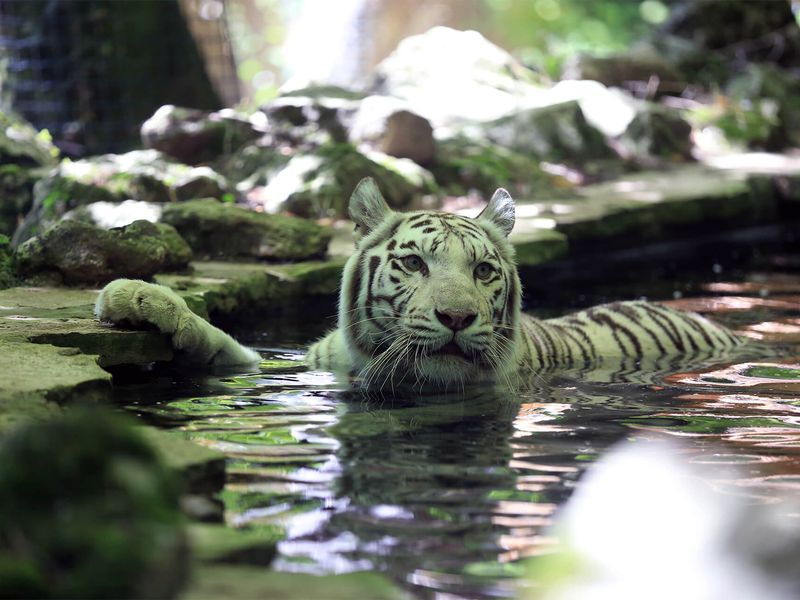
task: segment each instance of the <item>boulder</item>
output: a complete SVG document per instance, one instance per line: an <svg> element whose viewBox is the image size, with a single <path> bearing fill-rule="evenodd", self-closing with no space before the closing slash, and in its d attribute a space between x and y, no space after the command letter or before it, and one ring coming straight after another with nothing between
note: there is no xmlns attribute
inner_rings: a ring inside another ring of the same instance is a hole
<svg viewBox="0 0 800 600"><path fill-rule="evenodd" d="M350 98L335 96L331 97L317 94L310 91L305 95L301 89L293 94L281 96L271 101L262 108L267 117L269 125L269 133L276 145L286 143L293 147L314 147L327 144L345 142L349 138L344 124L345 114L355 112L359 101Z"/></svg>
<svg viewBox="0 0 800 600"><path fill-rule="evenodd" d="M138 220L142 220L155 223L160 221L163 210L164 204L133 200L127 200L121 203L111 202L96 202L81 206L66 213L62 219L70 219L89 223L105 229L109 229L126 226Z"/></svg>
<svg viewBox="0 0 800 600"><path fill-rule="evenodd" d="M678 110L654 103L640 102L637 107L636 115L617 142L617 147L624 156L641 164L654 163L661 161L677 162L691 160L693 144L691 139L692 127L681 115Z"/></svg>
<svg viewBox="0 0 800 600"><path fill-rule="evenodd" d="M183 235L195 253L202 256L231 259L236 258L252 258L287 261L307 259L324 256L332 234L330 229L308 220L289 216L264 214L241 207L224 203L211 199L205 199L167 205L163 209L162 222L172 225Z"/></svg>
<svg viewBox="0 0 800 600"><path fill-rule="evenodd" d="M349 121L349 140L355 144L365 144L377 151L399 158L408 158L421 165L428 165L433 161L435 154L435 145L431 123L423 117L411 111L404 102L394 98L383 96L371 96L361 101L358 109Z"/></svg>
<svg viewBox="0 0 800 600"><path fill-rule="evenodd" d="M345 216L349 197L356 185L363 177L373 176L390 205L397 208L409 207L416 196L430 192L434 189L433 179L428 172L408 159L400 159L377 153L363 154L349 144L335 144L321 147L309 152L297 152L283 167L262 169L237 187L240 192L247 193L251 201L262 205L267 212L287 211L301 216L320 217Z"/></svg>
<svg viewBox="0 0 800 600"><path fill-rule="evenodd" d="M159 271L180 269L186 267L192 255L188 245L170 225L137 221L125 227L109 230L104 230L90 224L72 220L62 220L40 235L26 241L16 249L15 260L19 275L35 282L55 282L69 285L102 284L120 277L148 279Z"/></svg>
<svg viewBox="0 0 800 600"><path fill-rule="evenodd" d="M517 108L524 99L535 95L542 90L538 75L527 68L505 51L489 41L476 31L460 31L444 27L435 27L424 33L404 39L392 54L380 63L376 68L371 87L373 93L397 97L407 101L412 111L429 120L434 127L463 120L489 121L505 115Z"/></svg>
<svg viewBox="0 0 800 600"><path fill-rule="evenodd" d="M521 110L507 116L485 124L483 130L487 138L496 144L523 154L528 154L550 162L583 163L593 160L612 158L614 154L607 144L603 133L589 124L578 100L568 100L544 106Z"/></svg>
<svg viewBox="0 0 800 600"><path fill-rule="evenodd" d="M225 178L208 167L193 167L173 162L156 150L141 150L119 155L110 154L77 161L64 160L34 187L33 207L15 234L13 240L15 246L41 231L59 219L65 212L78 206L100 201L115 202L131 199L153 202L167 202L202 197L226 197L233 198Z"/></svg>
<svg viewBox="0 0 800 600"><path fill-rule="evenodd" d="M14 164L26 166L53 166L58 160L58 150L52 143L50 135L46 130L38 131L29 123L17 115L7 111L0 110L0 165L7 164Z"/></svg>
<svg viewBox="0 0 800 600"><path fill-rule="evenodd" d="M215 160L221 156L228 155L246 143L262 135L247 118L229 109L211 113L195 109L164 105L142 124L140 132L144 147L158 150L182 163L194 165Z"/></svg>

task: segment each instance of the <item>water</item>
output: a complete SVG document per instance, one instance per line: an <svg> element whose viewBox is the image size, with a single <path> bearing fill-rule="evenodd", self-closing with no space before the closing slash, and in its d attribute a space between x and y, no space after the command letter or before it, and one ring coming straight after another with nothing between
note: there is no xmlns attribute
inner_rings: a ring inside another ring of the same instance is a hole
<svg viewBox="0 0 800 600"><path fill-rule="evenodd" d="M707 275L688 274L678 288L701 294L703 298L679 298L674 304L703 312L770 346L756 345L738 357L696 364L632 365L587 372L566 372L549 376L534 389L510 396L494 396L485 391L468 392L465 396L367 398L326 374L304 371L300 346L320 334L328 324L285 319L249 336L265 357L261 372L236 374L163 374L157 380L118 386L119 401L146 420L167 427L180 427L201 444L223 451L228 457L228 480L222 495L228 525L279 530L285 535L272 568L291 572L338 573L368 569L381 571L419 598L450 594L478 599L514 595L524 570L519 560L552 551L554 541L547 529L557 509L571 496L585 470L619 440L680 440L680 461L704 465L713 475L715 493L740 497L753 504L782 502L785 495L800 492L800 279L791 260L773 249L756 265L706 269ZM608 296L636 298L655 288L641 277L633 285L612 281L613 293L598 286L583 287L585 305ZM539 297L535 310L543 315L560 311Z"/></svg>

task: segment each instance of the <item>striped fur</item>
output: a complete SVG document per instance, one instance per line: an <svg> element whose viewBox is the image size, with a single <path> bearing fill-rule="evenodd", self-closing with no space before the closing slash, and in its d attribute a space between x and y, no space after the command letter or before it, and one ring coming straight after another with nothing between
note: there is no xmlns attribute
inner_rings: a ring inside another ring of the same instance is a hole
<svg viewBox="0 0 800 600"><path fill-rule="evenodd" d="M699 356L741 345L741 338L698 315L647 302L622 302L595 307L569 316L544 321L520 314L521 287L514 261L514 251L507 238L514 223L514 200L500 189L477 219L431 211L396 213L389 208L372 180L364 179L354 191L349 211L362 237L344 269L340 298L338 328L310 347L307 358L313 368L345 372L368 388L405 385L426 385L441 388L479 382L496 382L517 385L545 370L567 366L596 364L610 358L628 357L638 360L677 356ZM455 329L449 327L447 314L465 318L466 327Z"/></svg>

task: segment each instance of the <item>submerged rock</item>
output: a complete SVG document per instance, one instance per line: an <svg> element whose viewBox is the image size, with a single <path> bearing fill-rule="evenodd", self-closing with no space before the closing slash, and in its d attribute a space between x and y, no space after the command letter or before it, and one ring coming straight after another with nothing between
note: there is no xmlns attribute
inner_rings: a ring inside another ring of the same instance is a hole
<svg viewBox="0 0 800 600"><path fill-rule="evenodd" d="M192 165L215 160L221 156L230 154L246 143L257 138L260 134L249 120L229 109L211 113L195 109L166 105L159 108L141 127L141 136L144 147L158 150L180 162Z"/></svg>
<svg viewBox="0 0 800 600"><path fill-rule="evenodd" d="M75 285L86 284L101 284L120 277L150 279L156 272L184 268L192 257L191 249L175 230L170 225L138 221L120 229L104 230L90 224L72 220L62 220L42 234L27 241L17 248L15 258L19 274L24 278Z"/></svg>
<svg viewBox="0 0 800 600"><path fill-rule="evenodd" d="M95 407L17 429L4 439L0 448L0 489L14 491L0 496L0 597L170 598L178 592L187 575L187 544L178 507L178 491L168 470L162 465L151 448L119 417Z"/></svg>
<svg viewBox="0 0 800 600"><path fill-rule="evenodd" d="M49 134L46 130L38 131L29 123L17 115L7 111L0 110L0 165L7 164L14 164L26 166L50 166L56 163L58 156L58 149L53 145Z"/></svg>
<svg viewBox="0 0 800 600"><path fill-rule="evenodd" d="M167 202L202 197L222 197L230 193L226 179L208 167L192 167L170 161L160 152L153 150L141 150L119 155L110 154L77 161L66 160L34 186L34 206L16 233L13 240L16 245L43 230L69 210L82 205L100 201L115 202L131 199L153 202Z"/></svg>
<svg viewBox="0 0 800 600"><path fill-rule="evenodd" d="M275 260L299 260L323 256L332 235L331 230L312 221L290 216L264 214L233 205L222 203L212 199L206 199L166 205L162 217L163 222L174 226L185 238L195 253L209 257L240 258L245 257Z"/></svg>

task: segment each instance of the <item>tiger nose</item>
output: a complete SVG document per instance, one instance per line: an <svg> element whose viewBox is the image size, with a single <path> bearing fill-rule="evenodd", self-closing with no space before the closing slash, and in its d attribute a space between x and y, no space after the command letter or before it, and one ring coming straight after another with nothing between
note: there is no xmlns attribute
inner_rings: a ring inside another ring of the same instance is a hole
<svg viewBox="0 0 800 600"><path fill-rule="evenodd" d="M442 311L436 310L435 312L436 316L441 323L453 331L458 331L466 328L475 321L478 314L471 312L452 310L446 310Z"/></svg>

